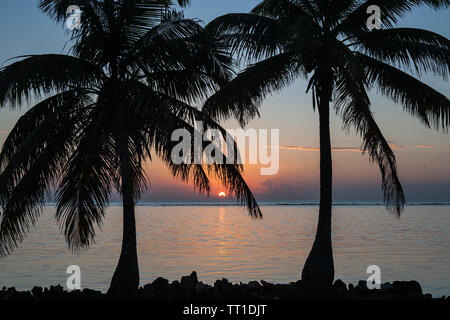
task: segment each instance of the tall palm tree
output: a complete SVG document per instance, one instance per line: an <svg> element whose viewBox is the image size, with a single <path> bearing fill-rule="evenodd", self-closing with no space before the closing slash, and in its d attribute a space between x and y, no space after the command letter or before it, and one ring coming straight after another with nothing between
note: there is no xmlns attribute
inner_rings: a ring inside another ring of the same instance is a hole
<svg viewBox="0 0 450 320"><path fill-rule="evenodd" d="M73 51L71 55L53 54L26 56L0 70L0 106L21 107L25 99L40 99L39 103L29 109L19 120L5 141L0 156L0 256L8 255L21 242L40 214L47 195L56 194L56 218L71 250L85 249L93 243L97 226L102 223L110 195L116 189L123 199L123 238L120 258L108 292L113 295L133 295L138 290L139 278L135 218L135 204L148 184L142 164L154 154L160 157L170 168L174 176L185 181L192 180L197 190L210 193L210 176L218 178L242 203L246 203L250 214L256 218L262 214L251 192L242 177L242 166L227 160L224 165L216 163L210 166L191 164L174 165L170 156L176 143L171 141L172 130L184 128L193 134L195 120L203 121L205 128L216 128L226 134L218 124L190 104L221 88L232 76L232 59L223 49L220 42L212 37L195 21L183 18L181 14L171 10L173 1L151 0L105 0L101 1L79 0L42 0L39 7L57 21L64 20L68 5L78 5L82 11L81 28L72 32ZM178 0L178 4L185 5L187 1Z"/></svg>
<svg viewBox="0 0 450 320"><path fill-rule="evenodd" d="M426 30L394 27L399 18L416 6L427 5L435 9L448 8L450 0L264 0L248 14L229 14L212 21L206 28L227 40L231 51L251 64L228 85L209 99L204 106L204 111L216 120L232 116L237 118L244 124L258 113L258 108L263 98L268 94L282 89L300 76L309 80L308 91L312 90L313 106L318 108L320 127L320 204L317 231L313 246L302 271L302 279L307 284L331 284L334 278L331 232L332 214L332 160L329 121L331 106L342 119L345 128L354 127L363 138L362 151L369 153L370 161L378 163L381 173L385 204L388 210L400 216L405 204L404 193L398 177L395 155L374 119L368 90L375 88L382 94L402 105L405 111L419 118L426 126L447 129L450 123L450 103L448 98L417 79L424 73L431 72L446 79L450 65L450 41L443 36ZM370 31L367 25L367 8L372 5L379 5L382 14L381 29Z"/></svg>

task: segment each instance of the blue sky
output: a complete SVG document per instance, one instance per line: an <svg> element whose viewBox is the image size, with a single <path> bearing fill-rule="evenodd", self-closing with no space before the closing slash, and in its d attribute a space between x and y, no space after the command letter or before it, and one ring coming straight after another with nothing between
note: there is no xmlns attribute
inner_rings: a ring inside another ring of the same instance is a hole
<svg viewBox="0 0 450 320"><path fill-rule="evenodd" d="M408 200L450 201L450 142L449 135L424 128L419 122L402 111L401 107L373 92L372 96L375 116L385 135L392 144L398 146L397 153L400 175L406 190ZM37 9L37 0L22 1L12 0L1 0L0 5L0 63L4 65L11 63L7 59L25 54L58 53L66 51L68 38L63 25L58 25ZM299 80L282 92L267 98L262 107L261 118L251 122L248 127L263 128L280 128L282 146L318 147L318 129L317 114L312 111L311 97L305 94L307 83L303 80ZM294 199L315 200L318 195L318 153L283 150L281 154L281 168L279 174L269 178L256 176L257 168L249 167L250 184L261 199ZM377 166L370 164L367 157L358 153L334 153L335 198L343 200L379 200L381 196L379 183L380 179ZM198 18L206 23L219 15L234 12L247 12L259 2L254 0L193 0L191 5L185 12L185 16ZM436 12L428 8L417 8L398 25L428 29L450 38L450 10ZM186 188L178 184L174 184L168 173L155 164L156 172L151 177L153 188L147 195L148 199L166 199L168 192L174 197L186 199L196 198L192 192L186 192ZM359 147L361 142L359 137L352 132L347 135L341 129L341 121L334 116L331 127L333 136L332 140L335 147ZM0 114L0 145L21 113L1 109ZM450 97L450 83L426 75L422 80ZM233 121L228 121L224 126L237 126ZM425 149L414 146L432 146Z"/></svg>

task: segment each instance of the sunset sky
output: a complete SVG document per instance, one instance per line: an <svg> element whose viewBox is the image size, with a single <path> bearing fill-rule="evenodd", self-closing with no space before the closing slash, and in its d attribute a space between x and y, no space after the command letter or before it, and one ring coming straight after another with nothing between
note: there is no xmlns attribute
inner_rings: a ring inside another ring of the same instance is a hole
<svg viewBox="0 0 450 320"><path fill-rule="evenodd" d="M248 128L280 129L280 169L278 175L261 177L258 165L245 165L245 177L259 200L264 201L277 200L318 200L319 180L319 145L318 114L313 111L311 96L306 94L306 81L299 80L286 89L265 100L261 110L261 118L248 123ZM407 201L450 201L450 135L423 127L418 120L403 112L402 107L372 92L371 96L375 116L385 136L393 147L397 156L400 177L405 189ZM0 4L0 60L3 65L10 63L6 59L26 54L59 53L68 51L64 46L68 39L63 25L57 25L37 9L37 1L2 0ZM334 196L337 201L381 201L380 173L377 165L369 163L368 156L358 151L362 140L352 132L346 134L342 129L342 123L336 116L331 120L334 168ZM143 200L174 201L199 200L191 185L176 181L170 176L169 172L158 160L146 165L152 188L145 193ZM184 12L187 17L198 18L206 23L219 15L232 12L248 12L259 0L193 0L191 7ZM399 25L428 29L450 38L450 10L437 12L427 8L420 8L411 13ZM2 143L20 115L17 111L2 109L0 113L0 145ZM449 97L450 93L450 84L430 75L421 79ZM237 124L233 120L222 124L227 128L236 128ZM214 196L223 190L218 184L214 186Z"/></svg>

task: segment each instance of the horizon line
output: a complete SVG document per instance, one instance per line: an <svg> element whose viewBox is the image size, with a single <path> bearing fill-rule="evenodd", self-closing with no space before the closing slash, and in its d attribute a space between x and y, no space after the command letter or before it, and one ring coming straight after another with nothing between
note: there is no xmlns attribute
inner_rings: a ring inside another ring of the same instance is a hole
<svg viewBox="0 0 450 320"><path fill-rule="evenodd" d="M198 201L194 200L190 201L162 201L141 201L136 203L135 206L234 206L238 207L245 206L235 202L228 201L224 202L218 201ZM266 200L264 201L258 201L259 206L316 206L320 205L320 201L274 201ZM385 206L384 202L374 201L337 201L332 203L333 206ZM407 201L404 206L443 206L450 205L450 201ZM114 206L120 206L124 204L120 201L114 201L107 204L107 207ZM43 206L55 206L57 202L45 202Z"/></svg>

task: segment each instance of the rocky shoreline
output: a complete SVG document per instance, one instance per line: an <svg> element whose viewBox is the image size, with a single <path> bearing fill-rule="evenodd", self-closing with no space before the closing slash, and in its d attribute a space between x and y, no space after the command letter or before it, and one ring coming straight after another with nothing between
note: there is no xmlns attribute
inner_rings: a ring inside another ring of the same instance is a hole
<svg viewBox="0 0 450 320"><path fill-rule="evenodd" d="M361 281L356 285L351 284L347 286L343 281L337 279L331 288L316 288L306 287L301 280L288 284L274 284L263 281L252 281L247 284L232 284L226 279L217 280L213 286L198 281L197 275L194 271L191 275L182 277L180 281L174 281L170 284L167 279L159 278L139 289L135 300L253 300L378 300L428 300L435 299L429 294L424 294L420 285L417 281L398 281L382 284L380 290L369 290L365 281ZM35 287L29 291L18 291L14 288L3 288L0 292L0 300L42 300L110 300L108 296L100 291L89 289L66 291L61 285L48 288ZM450 297L437 298L450 301Z"/></svg>

